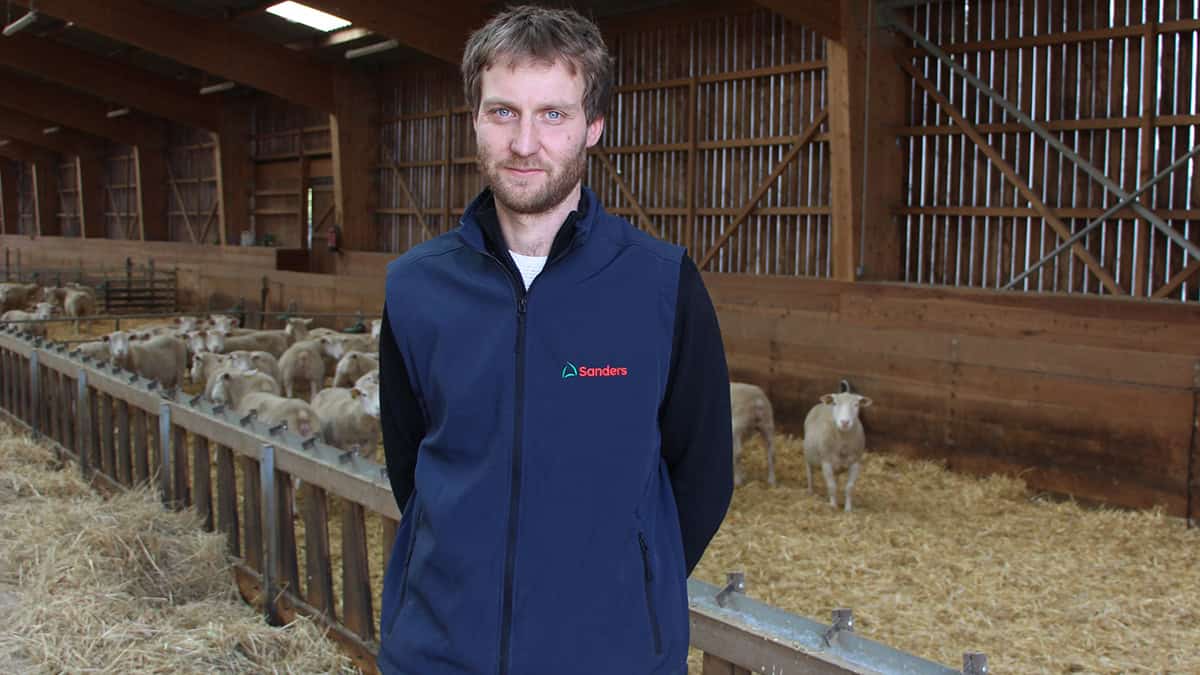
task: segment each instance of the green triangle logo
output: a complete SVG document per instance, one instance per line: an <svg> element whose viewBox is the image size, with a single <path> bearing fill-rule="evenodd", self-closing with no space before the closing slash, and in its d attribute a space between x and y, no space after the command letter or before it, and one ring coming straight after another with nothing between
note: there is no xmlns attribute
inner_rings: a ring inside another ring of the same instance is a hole
<svg viewBox="0 0 1200 675"><path fill-rule="evenodd" d="M578 373L577 367L571 362L567 362L567 364L563 367L561 377L564 379L571 377L576 377Z"/></svg>

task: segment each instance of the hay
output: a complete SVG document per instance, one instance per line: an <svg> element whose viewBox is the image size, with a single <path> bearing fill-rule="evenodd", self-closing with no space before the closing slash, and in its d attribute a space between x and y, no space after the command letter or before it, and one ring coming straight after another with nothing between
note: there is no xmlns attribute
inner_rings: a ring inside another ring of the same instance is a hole
<svg viewBox="0 0 1200 675"><path fill-rule="evenodd" d="M855 492L853 514L830 509L819 473L814 476L816 496L807 494L801 444L794 436L778 441L777 465L780 487L766 488L765 450L755 443L742 454L749 482L737 490L729 514L693 577L723 586L726 571L745 570L750 596L794 613L827 622L834 607L852 607L860 635L959 669L963 651L983 651L995 672L1200 672L1200 566L1196 565L1200 534L1158 510L1142 512L1086 508L1033 495L1018 479L996 476L982 479L950 473L937 463L869 454Z"/></svg>
<svg viewBox="0 0 1200 675"><path fill-rule="evenodd" d="M0 591L0 615L6 627L0 634L0 669L45 672L293 672L356 672L348 661L312 622L302 619L280 628L270 627L239 597L224 553L224 537L203 532L195 512L174 513L163 510L151 490L134 490L107 500L95 495L68 471L60 471L51 453L0 424Z"/></svg>

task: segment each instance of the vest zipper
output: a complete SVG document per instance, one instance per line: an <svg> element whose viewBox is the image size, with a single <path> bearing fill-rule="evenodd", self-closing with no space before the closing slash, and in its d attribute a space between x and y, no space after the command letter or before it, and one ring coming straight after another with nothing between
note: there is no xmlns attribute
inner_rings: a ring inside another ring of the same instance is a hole
<svg viewBox="0 0 1200 675"><path fill-rule="evenodd" d="M653 573L649 558L648 546L645 540L643 533L639 531L638 536L644 571L644 580L645 596L653 637L653 642L656 656L662 654L661 633L656 610L652 594Z"/></svg>

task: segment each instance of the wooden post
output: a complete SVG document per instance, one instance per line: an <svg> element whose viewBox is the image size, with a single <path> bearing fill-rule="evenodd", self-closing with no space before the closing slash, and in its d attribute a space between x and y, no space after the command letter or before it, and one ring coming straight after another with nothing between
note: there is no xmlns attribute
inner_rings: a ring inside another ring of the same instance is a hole
<svg viewBox="0 0 1200 675"><path fill-rule="evenodd" d="M832 211L830 226L831 264L830 277L849 282L855 280L858 255L859 229L862 216L861 188L865 86L862 75L867 61L866 34L872 24L867 9L867 0L844 0L840 4L841 41L826 40L828 71L827 83L830 139L830 196Z"/></svg>
<svg viewBox="0 0 1200 675"><path fill-rule="evenodd" d="M1155 138L1154 115L1156 87L1155 67L1158 62L1157 47L1158 5L1151 4L1146 8L1150 15L1145 25L1142 40L1142 102L1140 136L1141 158L1138 184L1144 184L1152 178L1155 170ZM1150 258L1149 245L1153 225L1145 219L1140 219L1136 240L1132 267L1134 271L1131 285L1133 297L1145 298L1150 290L1147 283ZM1152 191L1148 191L1140 197L1141 204L1152 210L1151 196Z"/></svg>
<svg viewBox="0 0 1200 675"><path fill-rule="evenodd" d="M61 228L57 215L59 208L59 196L57 186L57 165L52 162L33 162L34 193L36 202L35 211L35 232L42 236L61 236Z"/></svg>
<svg viewBox="0 0 1200 675"><path fill-rule="evenodd" d="M104 180L104 168L102 159L97 153L78 156L76 162L79 208L81 223L81 237L85 239L106 237Z"/></svg>
<svg viewBox="0 0 1200 675"><path fill-rule="evenodd" d="M334 181L335 222L341 227L345 250L372 250L376 248L373 210L378 200L373 188L375 181L369 179L374 169L376 149L378 145L378 126L374 123L377 107L377 97L375 90L365 78L357 75L340 75L335 78L335 111L330 117L330 134L332 146Z"/></svg>
<svg viewBox="0 0 1200 675"><path fill-rule="evenodd" d="M136 172L137 208L140 237L142 241L161 241L170 240L167 224L167 202L168 185L165 150L148 145L134 146L134 152Z"/></svg>
<svg viewBox="0 0 1200 675"><path fill-rule="evenodd" d="M1 233L6 234L15 234L19 232L19 207L18 186L19 180L16 162L6 159L0 159L0 201L2 201L2 216L3 220Z"/></svg>
<svg viewBox="0 0 1200 675"><path fill-rule="evenodd" d="M217 214L219 244L225 245L240 241L240 231L249 227L250 197L254 183L254 167L249 146L252 133L252 109L249 104L239 102L223 104L221 128L213 136L217 182L217 199L220 205Z"/></svg>

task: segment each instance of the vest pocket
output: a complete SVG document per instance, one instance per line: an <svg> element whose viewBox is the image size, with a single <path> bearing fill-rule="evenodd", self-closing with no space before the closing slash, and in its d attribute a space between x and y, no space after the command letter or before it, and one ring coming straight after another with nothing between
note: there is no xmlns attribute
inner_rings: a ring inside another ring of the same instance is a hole
<svg viewBox="0 0 1200 675"><path fill-rule="evenodd" d="M419 526L421 513L415 499L412 500L413 510L411 528L409 535L408 549L406 553L405 564L396 608L397 615L402 608L405 599L408 586L412 560Z"/></svg>
<svg viewBox="0 0 1200 675"><path fill-rule="evenodd" d="M652 631L655 654L660 656L662 652L661 633L657 613L652 591L653 571L650 561L648 547L643 533L639 531L638 536L644 572L644 585L646 602L649 620Z"/></svg>

